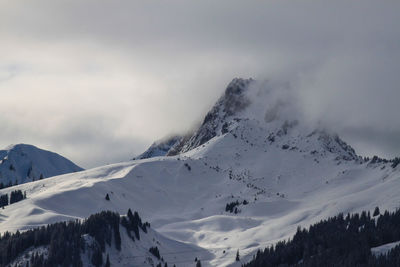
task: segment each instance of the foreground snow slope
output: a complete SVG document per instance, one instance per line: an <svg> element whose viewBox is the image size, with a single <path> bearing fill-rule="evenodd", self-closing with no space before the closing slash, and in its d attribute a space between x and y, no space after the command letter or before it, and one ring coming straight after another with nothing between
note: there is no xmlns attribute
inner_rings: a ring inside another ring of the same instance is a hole
<svg viewBox="0 0 400 267"><path fill-rule="evenodd" d="M172 239L194 244L209 250L214 256L201 258L203 265L224 266L232 264L239 248L242 261L249 260L257 248L263 247L294 234L298 226L305 227L322 219L340 212L355 212L363 210L371 210L377 206L382 210L395 210L400 204L400 173L398 167L392 168L389 162L363 160L355 154L354 150L334 135L318 129L311 129L300 121L287 117L284 109L278 112L252 105L227 114L222 107L213 109L214 117L205 121L202 127L208 127L208 131L200 128L187 143L180 145L182 154L166 157L159 157L116 164L76 173L59 176L1 190L2 195L18 188L26 192L27 199L6 207L1 211L0 231L14 231L18 229L26 229L51 222L85 217L101 210L112 210L123 213L129 208L137 210L143 219L150 222L153 228ZM238 201L237 214L225 211L226 204ZM258 109L262 116L250 116ZM176 266L194 266L182 262ZM108 192L110 201L104 199ZM200 146L191 147L195 143Z"/></svg>

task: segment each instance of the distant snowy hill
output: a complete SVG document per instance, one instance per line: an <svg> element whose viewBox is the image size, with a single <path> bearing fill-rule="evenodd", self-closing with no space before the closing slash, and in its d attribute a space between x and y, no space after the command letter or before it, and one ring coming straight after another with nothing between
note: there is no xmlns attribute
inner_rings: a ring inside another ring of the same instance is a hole
<svg viewBox="0 0 400 267"><path fill-rule="evenodd" d="M8 194L16 188L26 192L27 198L2 209L0 232L22 230L57 221L86 218L91 214L104 210L118 211L121 215L129 208L137 210L144 220L149 221L154 229L168 238L198 246L208 250L213 256L201 258L202 266L241 266L234 258L239 249L242 263L251 260L256 250L290 237L294 234L298 226L306 227L327 217L343 213L373 210L377 205L382 210L394 210L400 207L400 168L397 161L390 161L377 158L369 159L358 156L355 151L335 134L305 121L285 90L285 84L263 83L251 80L235 79L229 85L225 93L207 115L202 125L193 134L182 139L169 150L168 157L156 157L105 166L77 173L68 174L0 190L0 194ZM175 266L195 266L186 262ZM111 201L104 200L107 193ZM110 264L118 265L115 261Z"/></svg>
<svg viewBox="0 0 400 267"><path fill-rule="evenodd" d="M0 183L6 186L17 183L19 184L28 182L57 175L80 171L83 169L64 157L52 152L40 149L34 146L25 144L19 144L10 146L3 150L0 150Z"/></svg>
<svg viewBox="0 0 400 267"><path fill-rule="evenodd" d="M155 142L144 152L141 154L133 158L134 160L143 159L161 156L165 156L171 148L175 146L184 137L178 136L173 136Z"/></svg>

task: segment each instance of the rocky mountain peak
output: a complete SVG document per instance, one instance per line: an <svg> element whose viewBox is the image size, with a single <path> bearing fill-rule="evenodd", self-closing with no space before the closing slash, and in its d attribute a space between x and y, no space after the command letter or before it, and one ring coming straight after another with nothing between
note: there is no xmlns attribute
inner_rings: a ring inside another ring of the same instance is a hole
<svg viewBox="0 0 400 267"><path fill-rule="evenodd" d="M223 96L219 99L212 109L207 113L201 126L193 135L185 137L170 150L167 155L174 155L188 151L205 143L212 138L222 133L226 133L227 122L230 120L227 118L232 118L245 109L250 105L251 101L247 98L246 93L249 85L255 81L251 79L234 78L228 85Z"/></svg>
<svg viewBox="0 0 400 267"><path fill-rule="evenodd" d="M182 136L174 135L155 142L144 152L141 154L133 158L133 160L145 159L160 156L165 156L172 147L178 143L182 138Z"/></svg>
<svg viewBox="0 0 400 267"><path fill-rule="evenodd" d="M247 90L250 83L254 82L254 80L250 78L250 79L235 78L230 82L225 91L224 95L221 99L221 104L223 104L223 110L226 116L231 116L235 114L235 113L244 109L250 104L250 100L246 98L244 92Z"/></svg>
<svg viewBox="0 0 400 267"><path fill-rule="evenodd" d="M276 139L284 148L289 143L297 143L302 142L305 144L297 144L298 147L304 147L303 151L311 149L309 152L335 154L338 160L354 160L359 159L353 148L340 139L337 135L319 127L314 126L304 122L290 91L290 86L286 83L259 82L252 79L247 79L235 78L228 85L224 93L205 117L201 126L193 133L183 137L173 145L166 155L174 155L186 152L204 144L214 137L231 132L235 136L250 136L254 134L254 129L259 128L259 136L265 135L269 142ZM308 144L310 143L319 144L312 148Z"/></svg>

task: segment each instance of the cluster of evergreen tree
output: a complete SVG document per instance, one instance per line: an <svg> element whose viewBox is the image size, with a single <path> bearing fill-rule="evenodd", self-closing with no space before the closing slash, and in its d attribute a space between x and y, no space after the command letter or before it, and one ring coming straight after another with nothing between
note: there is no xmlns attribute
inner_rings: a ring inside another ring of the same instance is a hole
<svg viewBox="0 0 400 267"><path fill-rule="evenodd" d="M250 203L246 200L242 200L244 201L240 203L237 199L236 201L229 203L226 204L225 211L228 212L238 214L236 213L240 212L237 207L241 204L246 205Z"/></svg>
<svg viewBox="0 0 400 267"><path fill-rule="evenodd" d="M184 166L189 170L187 171L191 171L191 166L187 163L184 164Z"/></svg>
<svg viewBox="0 0 400 267"><path fill-rule="evenodd" d="M18 231L11 235L8 231L0 237L0 266L7 266L20 255L28 249L36 248L42 246L48 247L48 257L45 258L35 252L25 266L35 267L54 266L82 266L81 253L85 251L85 242L83 236L87 234L93 237L95 241L90 247L91 261L94 266L103 266L103 254L105 251L105 244L111 245L114 239L116 249L121 250L121 238L119 229L120 219L120 214L108 211L104 211L94 215L83 221L79 221L61 222L26 231L22 233ZM135 215L122 217L127 225L135 225L132 219L140 221L141 228L149 227L148 223L142 223L139 216L135 211Z"/></svg>
<svg viewBox="0 0 400 267"><path fill-rule="evenodd" d="M365 211L360 214L346 215L340 214L336 216L312 225L308 230L299 228L298 229L292 240L279 242L275 245L258 252L252 261L244 265L244 267L273 266L400 266L400 247L398 246L386 255L382 255L378 257L374 256L371 252L371 248L400 240L400 210L392 213L386 212L378 217L371 217L370 213ZM380 214L379 209L376 209L374 214Z"/></svg>
<svg viewBox="0 0 400 267"><path fill-rule="evenodd" d="M8 194L6 194L0 195L0 208L20 201L26 198L26 192L22 193L22 191L20 190L15 190L11 192L10 199L8 198Z"/></svg>
<svg viewBox="0 0 400 267"><path fill-rule="evenodd" d="M132 231L134 232L136 239L140 240L139 228L143 230L143 232L147 233L147 227L150 227L150 224L147 222L143 223L139 215L136 211L134 213L129 209L126 217L122 217L121 221L121 225L125 227L127 232L128 236L132 238L134 242L135 238L132 235Z"/></svg>
<svg viewBox="0 0 400 267"><path fill-rule="evenodd" d="M365 157L363 158L364 162L369 162L373 164L376 163L392 163L391 166L392 168L396 168L400 163L400 157L396 157L393 159L389 160L381 158L377 156L373 156L373 157L371 160L369 157Z"/></svg>
<svg viewBox="0 0 400 267"><path fill-rule="evenodd" d="M382 158L381 158L377 156L373 156L373 157L370 162L371 164L380 163L388 163L389 161L389 160Z"/></svg>
<svg viewBox="0 0 400 267"><path fill-rule="evenodd" d="M400 163L400 158L398 157L395 158L391 161L392 163L391 167L394 168L396 168Z"/></svg>
<svg viewBox="0 0 400 267"><path fill-rule="evenodd" d="M13 186L13 185L17 185L18 183L18 181L14 182L16 183L14 184L10 181L9 180L8 184L4 184L3 182L0 182L0 189L1 189Z"/></svg>
<svg viewBox="0 0 400 267"><path fill-rule="evenodd" d="M233 211L236 215L238 212L237 206L240 204L238 200L234 201L236 202L227 203L225 209L226 212L230 211L228 212L233 213Z"/></svg>
<svg viewBox="0 0 400 267"><path fill-rule="evenodd" d="M8 198L8 194L4 194L0 196L0 207L3 207L8 205L9 203Z"/></svg>
<svg viewBox="0 0 400 267"><path fill-rule="evenodd" d="M159 250L157 246L153 247L152 246L149 250L149 252L153 254L156 258L160 260L161 258Z"/></svg>
<svg viewBox="0 0 400 267"><path fill-rule="evenodd" d="M26 193L24 193L20 190L15 190L11 192L10 197L10 204L12 204L20 201L26 198Z"/></svg>

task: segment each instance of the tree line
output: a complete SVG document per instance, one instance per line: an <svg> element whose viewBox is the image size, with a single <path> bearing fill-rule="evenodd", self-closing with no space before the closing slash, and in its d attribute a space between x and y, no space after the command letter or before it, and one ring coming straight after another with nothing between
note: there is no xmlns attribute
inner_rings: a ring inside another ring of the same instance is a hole
<svg viewBox="0 0 400 267"><path fill-rule="evenodd" d="M43 254L33 253L23 266L36 267L59 266L82 266L81 254L88 250L89 255L91 255L91 263L97 267L105 265L110 266L108 254L105 263L103 260L103 254L107 245L112 246L112 240L117 250L121 250L120 222L131 236L133 231L136 238L140 240L139 228L146 232L150 224L142 222L137 212L133 213L129 208L128 215L121 218L119 214L109 211L105 211L92 215L88 218L82 221L78 220L67 222L61 222L22 232L11 233L7 232L0 237L0 267L9 266L14 260L28 249L37 248L43 246L48 247L48 254L45 258ZM89 246L85 245L84 235L90 235L95 242Z"/></svg>
<svg viewBox="0 0 400 267"><path fill-rule="evenodd" d="M26 194L25 190L23 193L21 190L15 190L13 191L12 191L9 199L8 194L6 194L0 195L0 207L3 207L20 201L26 198Z"/></svg>
<svg viewBox="0 0 400 267"><path fill-rule="evenodd" d="M372 216L366 211L345 216L341 214L319 222L311 226L307 229L298 228L296 233L291 240L278 242L277 244L258 251L251 262L243 265L244 267L295 266L400 266L400 246L398 246L385 255L376 256L371 253L371 248L398 241L400 241L400 211L390 212L386 211L381 215L378 207L376 208Z"/></svg>

